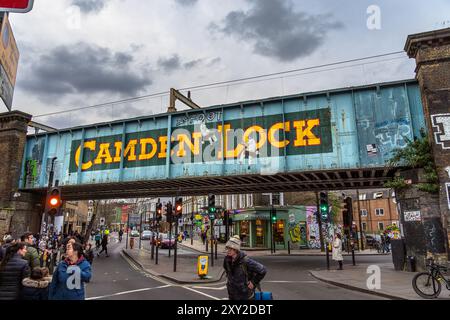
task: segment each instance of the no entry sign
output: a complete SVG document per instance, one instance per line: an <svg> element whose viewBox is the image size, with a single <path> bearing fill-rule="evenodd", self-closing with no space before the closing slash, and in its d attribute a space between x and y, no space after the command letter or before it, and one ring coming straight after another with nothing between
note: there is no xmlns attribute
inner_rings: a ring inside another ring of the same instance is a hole
<svg viewBox="0 0 450 320"><path fill-rule="evenodd" d="M33 4L34 0L0 0L0 11L3 12L5 11L8 12L25 13L31 11Z"/></svg>

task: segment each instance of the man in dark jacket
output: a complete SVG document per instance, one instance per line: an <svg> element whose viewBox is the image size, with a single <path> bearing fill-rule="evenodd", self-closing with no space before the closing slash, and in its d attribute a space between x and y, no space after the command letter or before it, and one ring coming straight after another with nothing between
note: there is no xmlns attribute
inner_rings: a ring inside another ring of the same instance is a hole
<svg viewBox="0 0 450 320"><path fill-rule="evenodd" d="M37 267L40 267L40 257L38 252L36 248L33 247L34 243L34 238L32 233L28 232L21 236L21 241L26 243L27 245L27 249L26 254L23 258L28 261L29 266L31 270Z"/></svg>
<svg viewBox="0 0 450 320"><path fill-rule="evenodd" d="M266 273L266 268L261 264L256 261L249 258L245 253L240 251L241 242L239 236L235 235L226 244L227 256L225 257L223 266L227 275L227 287L230 300L249 300L254 298L255 288L259 287L259 283L264 277Z"/></svg>
<svg viewBox="0 0 450 320"><path fill-rule="evenodd" d="M27 247L25 243L21 242L22 243L17 243L9 247L6 251L5 257L0 265L0 300L16 300L20 298L22 289L22 280L30 275L30 270L27 261L23 259L27 251Z"/></svg>

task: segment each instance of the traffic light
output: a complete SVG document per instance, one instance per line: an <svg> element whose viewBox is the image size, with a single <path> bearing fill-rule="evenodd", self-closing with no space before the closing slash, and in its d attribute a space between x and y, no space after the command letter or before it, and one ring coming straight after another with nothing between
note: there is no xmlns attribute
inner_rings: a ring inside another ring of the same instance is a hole
<svg viewBox="0 0 450 320"><path fill-rule="evenodd" d="M208 197L208 211L210 218L211 219L215 219L216 208L215 203L215 195L213 194L209 194Z"/></svg>
<svg viewBox="0 0 450 320"><path fill-rule="evenodd" d="M272 208L271 211L271 218L272 224L275 224L277 221L277 214L276 209Z"/></svg>
<svg viewBox="0 0 450 320"><path fill-rule="evenodd" d="M160 221L162 217L162 203L157 202L159 203L156 204L156 212L157 220Z"/></svg>
<svg viewBox="0 0 450 320"><path fill-rule="evenodd" d="M175 214L180 217L182 214L182 204L183 200L182 197L178 197L176 198L175 207Z"/></svg>
<svg viewBox="0 0 450 320"><path fill-rule="evenodd" d="M172 222L173 206L171 202L168 202L166 205L166 214L167 220L168 222Z"/></svg>
<svg viewBox="0 0 450 320"><path fill-rule="evenodd" d="M346 197L344 200L343 219L344 228L348 228L351 227L353 220L352 197Z"/></svg>
<svg viewBox="0 0 450 320"><path fill-rule="evenodd" d="M61 206L62 204L61 195L61 191L59 187L52 187L48 193L46 205L47 205L47 212L50 214L56 214Z"/></svg>
<svg viewBox="0 0 450 320"><path fill-rule="evenodd" d="M320 197L319 206L320 214L322 221L328 221L329 214L329 210L328 195L326 192L320 192Z"/></svg>

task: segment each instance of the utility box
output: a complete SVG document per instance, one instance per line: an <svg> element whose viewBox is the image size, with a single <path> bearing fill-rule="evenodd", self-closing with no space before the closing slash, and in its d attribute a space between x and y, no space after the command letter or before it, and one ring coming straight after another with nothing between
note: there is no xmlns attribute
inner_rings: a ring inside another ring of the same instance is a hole
<svg viewBox="0 0 450 320"><path fill-rule="evenodd" d="M208 258L210 258L206 255L200 255L202 256L198 256L198 260L197 267L198 275L201 279L206 278L206 277L208 273Z"/></svg>
<svg viewBox="0 0 450 320"><path fill-rule="evenodd" d="M406 260L406 247L405 243L403 239L392 239L391 241L392 257L394 268L397 271L403 271L404 269L405 264Z"/></svg>

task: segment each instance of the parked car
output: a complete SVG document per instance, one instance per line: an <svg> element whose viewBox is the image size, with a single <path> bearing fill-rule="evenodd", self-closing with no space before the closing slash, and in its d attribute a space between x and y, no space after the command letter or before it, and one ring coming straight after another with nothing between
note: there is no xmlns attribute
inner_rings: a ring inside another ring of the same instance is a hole
<svg viewBox="0 0 450 320"><path fill-rule="evenodd" d="M170 235L165 234L162 238L162 240L160 244L160 247L163 249L174 248L176 239L175 238L173 235L170 239L169 236Z"/></svg>
<svg viewBox="0 0 450 320"><path fill-rule="evenodd" d="M141 235L141 239L144 240L151 240L153 233L152 231L148 230L144 230Z"/></svg>
<svg viewBox="0 0 450 320"><path fill-rule="evenodd" d="M139 237L140 233L139 235L139 231L135 230L132 230L130 234L131 237Z"/></svg>

